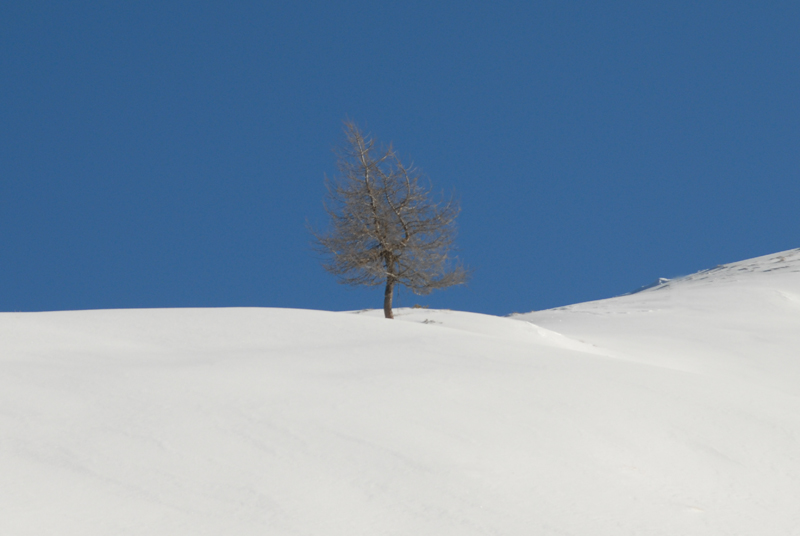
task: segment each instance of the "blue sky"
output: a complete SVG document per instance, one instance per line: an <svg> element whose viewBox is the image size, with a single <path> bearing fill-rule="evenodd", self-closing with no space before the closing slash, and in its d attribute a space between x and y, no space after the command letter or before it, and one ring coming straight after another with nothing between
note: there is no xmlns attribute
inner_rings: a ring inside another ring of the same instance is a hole
<svg viewBox="0 0 800 536"><path fill-rule="evenodd" d="M382 288L348 290L323 271L312 249L306 223L323 226L324 175L335 172L332 148L341 141L341 122L348 116L421 168L437 190L455 191L461 202L459 255L474 271L470 285L420 297L405 293L395 300L401 306L419 304L495 314L528 311L618 295L651 281L800 246L800 31L800 5L796 2L231 2L3 2L0 13L0 311L146 307L264 306L340 310L381 307Z"/></svg>

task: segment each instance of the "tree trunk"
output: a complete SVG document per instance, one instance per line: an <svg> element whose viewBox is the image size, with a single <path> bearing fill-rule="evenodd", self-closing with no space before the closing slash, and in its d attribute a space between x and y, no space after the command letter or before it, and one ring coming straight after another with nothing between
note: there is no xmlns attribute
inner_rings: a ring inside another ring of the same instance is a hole
<svg viewBox="0 0 800 536"><path fill-rule="evenodd" d="M393 319L392 304L393 297L393 293L394 279L390 277L387 277L384 299L384 310L385 318L389 319Z"/></svg>

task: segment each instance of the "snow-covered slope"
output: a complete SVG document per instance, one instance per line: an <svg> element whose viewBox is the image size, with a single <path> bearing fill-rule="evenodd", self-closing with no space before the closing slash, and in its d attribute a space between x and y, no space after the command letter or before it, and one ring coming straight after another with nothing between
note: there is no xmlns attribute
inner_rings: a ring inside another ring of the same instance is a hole
<svg viewBox="0 0 800 536"><path fill-rule="evenodd" d="M694 373L705 373L734 380L741 378L794 395L800 395L800 249L720 266L662 284L638 293L613 299L584 303L552 310L515 316L604 349L607 353L641 362Z"/></svg>
<svg viewBox="0 0 800 536"><path fill-rule="evenodd" d="M797 534L800 521L800 249L718 268L624 297L506 318L449 311L399 310L397 322L386 321L376 312L346 313L269 309L117 310L0 315L0 534L295 535L650 535Z"/></svg>

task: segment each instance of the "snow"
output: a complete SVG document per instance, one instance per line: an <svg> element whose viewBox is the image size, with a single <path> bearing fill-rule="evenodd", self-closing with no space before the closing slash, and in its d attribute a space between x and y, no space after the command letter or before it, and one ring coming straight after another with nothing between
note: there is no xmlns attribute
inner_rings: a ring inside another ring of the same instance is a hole
<svg viewBox="0 0 800 536"><path fill-rule="evenodd" d="M380 311L340 313L281 309L207 309L119 310L0 314L0 534L295 535L705 535L794 534L800 524L800 257L794 250L711 269L622 297L504 318L445 310L400 309L395 322L382 319Z"/></svg>

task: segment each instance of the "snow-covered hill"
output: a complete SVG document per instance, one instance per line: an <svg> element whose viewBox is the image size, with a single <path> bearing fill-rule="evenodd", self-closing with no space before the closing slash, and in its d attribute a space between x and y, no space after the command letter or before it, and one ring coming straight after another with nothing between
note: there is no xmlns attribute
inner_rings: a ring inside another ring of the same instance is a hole
<svg viewBox="0 0 800 536"><path fill-rule="evenodd" d="M800 249L711 269L624 297L505 318L450 311L400 309L394 322L381 319L380 312L338 313L281 309L130 310L0 314L0 534L285 535L654 535L797 534L800 530L800 269Z"/></svg>

